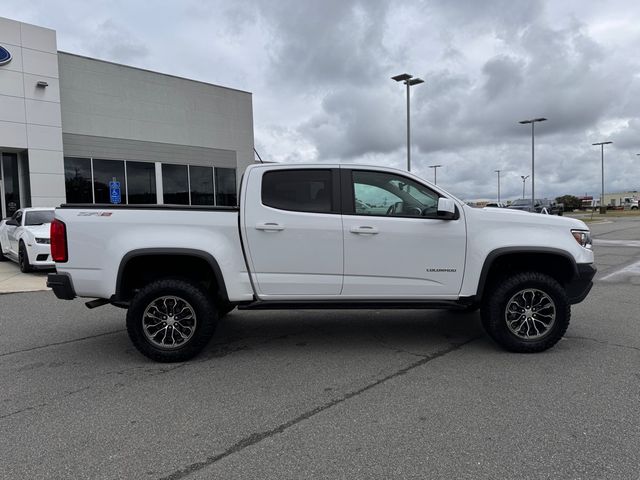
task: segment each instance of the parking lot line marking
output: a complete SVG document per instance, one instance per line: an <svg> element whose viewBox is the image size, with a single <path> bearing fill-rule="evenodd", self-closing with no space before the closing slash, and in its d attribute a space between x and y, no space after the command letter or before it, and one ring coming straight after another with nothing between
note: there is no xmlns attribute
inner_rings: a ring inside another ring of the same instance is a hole
<svg viewBox="0 0 640 480"><path fill-rule="evenodd" d="M593 240L594 245L604 246L619 247L633 247L640 248L640 240L617 240L597 239Z"/></svg>
<svg viewBox="0 0 640 480"><path fill-rule="evenodd" d="M613 278L617 280L619 276L620 277L640 276L640 261L639 261L632 264L615 271L605 276L600 279L602 281L612 281Z"/></svg>

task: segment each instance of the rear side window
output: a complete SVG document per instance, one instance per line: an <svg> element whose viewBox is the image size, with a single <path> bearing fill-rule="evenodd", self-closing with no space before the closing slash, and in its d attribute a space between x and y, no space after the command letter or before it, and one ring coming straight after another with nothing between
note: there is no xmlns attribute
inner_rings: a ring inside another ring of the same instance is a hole
<svg viewBox="0 0 640 480"><path fill-rule="evenodd" d="M267 206L284 210L318 213L331 213L335 211L332 201L333 196L332 187L332 170L302 169L298 170L278 170L267 172L262 177L262 203Z"/></svg>

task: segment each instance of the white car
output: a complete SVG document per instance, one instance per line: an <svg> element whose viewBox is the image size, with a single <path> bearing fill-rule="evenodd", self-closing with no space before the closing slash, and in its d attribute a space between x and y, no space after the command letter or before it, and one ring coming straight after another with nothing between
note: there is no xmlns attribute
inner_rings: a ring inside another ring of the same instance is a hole
<svg viewBox="0 0 640 480"><path fill-rule="evenodd" d="M0 222L0 262L8 258L18 263L22 272L28 272L34 269L54 268L55 264L51 258L50 243L50 224L54 218L54 208L24 208L16 211L13 216Z"/></svg>

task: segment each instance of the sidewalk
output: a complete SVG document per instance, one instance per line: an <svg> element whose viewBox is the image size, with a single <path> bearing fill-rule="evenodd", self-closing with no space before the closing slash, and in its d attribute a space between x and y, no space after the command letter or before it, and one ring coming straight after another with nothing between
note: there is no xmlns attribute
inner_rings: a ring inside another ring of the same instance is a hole
<svg viewBox="0 0 640 480"><path fill-rule="evenodd" d="M48 271L43 271L25 274L21 272L17 264L11 261L0 262L0 294L7 293L25 292L47 290L46 281Z"/></svg>

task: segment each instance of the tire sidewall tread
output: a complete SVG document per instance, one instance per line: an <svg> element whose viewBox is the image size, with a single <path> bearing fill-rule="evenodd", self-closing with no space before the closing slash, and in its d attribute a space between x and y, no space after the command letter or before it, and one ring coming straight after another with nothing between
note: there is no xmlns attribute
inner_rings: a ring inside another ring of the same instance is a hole
<svg viewBox="0 0 640 480"><path fill-rule="evenodd" d="M483 303L481 310L481 317L483 326L490 337L502 347L509 351L521 353L532 353L544 351L552 347L563 337L567 330L570 322L571 308L565 290L559 282L550 276L539 272L522 272L505 276L494 284L491 292ZM504 317L504 310L509 299L518 291L525 288L535 288L543 291L554 300L556 311L556 319L551 331L547 336L537 340L526 340L518 338L509 330Z"/></svg>
<svg viewBox="0 0 640 480"><path fill-rule="evenodd" d="M215 331L218 319L218 313L211 296L199 285L187 279L179 278L167 278L154 281L142 288L131 301L127 314L126 322L128 335L138 351L147 357L155 361L166 363L186 361L198 355L209 342ZM142 317L147 306L155 299L165 295L174 295L185 299L192 307L196 313L197 325L193 336L182 346L174 350L164 350L154 346L147 339L142 328Z"/></svg>

